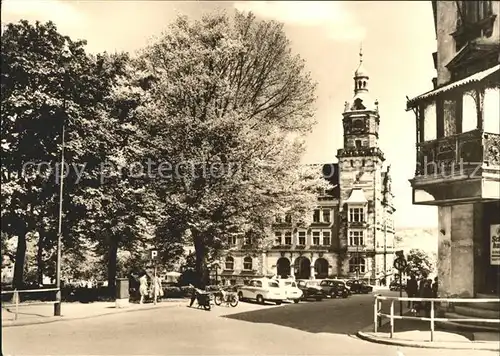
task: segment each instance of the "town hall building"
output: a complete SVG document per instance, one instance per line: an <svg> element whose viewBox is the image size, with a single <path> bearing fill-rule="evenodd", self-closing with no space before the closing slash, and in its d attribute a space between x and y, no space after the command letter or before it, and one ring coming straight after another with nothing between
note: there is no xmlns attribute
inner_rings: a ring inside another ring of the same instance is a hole
<svg viewBox="0 0 500 356"><path fill-rule="evenodd" d="M393 195L391 189L390 166L384 169L385 157L379 146L379 136L380 118L377 101L371 98L369 88L369 76L363 65L362 54L360 52L360 64L354 74L354 97L345 106L342 116L343 128L343 147L337 151L338 163L316 165L331 186L329 190L318 196L317 204L310 227L303 228L296 224L289 215L278 216L273 226L273 246L257 249L244 237L240 239L234 238L229 249L224 254L220 261L221 277L224 283L243 283L252 278L267 276L278 276L282 278L293 276L297 279L320 279L331 277L358 278L373 282L379 282L383 280L388 284L392 279L394 248Z"/></svg>

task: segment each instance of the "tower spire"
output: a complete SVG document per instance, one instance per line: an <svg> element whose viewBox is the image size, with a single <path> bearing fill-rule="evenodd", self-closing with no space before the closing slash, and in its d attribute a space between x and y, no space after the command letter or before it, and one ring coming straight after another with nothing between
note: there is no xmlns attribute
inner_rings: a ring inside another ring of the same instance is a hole
<svg viewBox="0 0 500 356"><path fill-rule="evenodd" d="M363 48L363 44L361 41L360 46L360 50L359 54L360 60L360 65L362 64L363 60L363 54L362 50Z"/></svg>
<svg viewBox="0 0 500 356"><path fill-rule="evenodd" d="M355 93L362 92L367 92L368 90L368 83L369 77L365 68L364 69L363 60L363 45L361 42L359 52L359 64L354 74Z"/></svg>

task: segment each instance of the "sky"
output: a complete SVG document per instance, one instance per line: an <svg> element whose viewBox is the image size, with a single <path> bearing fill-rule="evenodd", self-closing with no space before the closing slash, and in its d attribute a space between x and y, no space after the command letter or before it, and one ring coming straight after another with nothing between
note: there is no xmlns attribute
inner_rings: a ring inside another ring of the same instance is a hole
<svg viewBox="0 0 500 356"><path fill-rule="evenodd" d="M359 63L359 52L361 44L363 48L363 63L370 76L370 95L379 101L380 123L380 146L391 166L395 199L395 227L437 227L437 211L435 207L412 205L411 187L408 179L412 178L415 167L415 125L414 114L406 111L406 96L411 98L432 89L431 78L435 76L432 58L436 45L431 1L355 1L315 2L223 1L191 1L120 1L4 0L2 4L2 23L15 22L24 19L31 21L54 21L60 33L75 39L87 39L87 50L91 52L137 51L160 33L179 15L187 15L192 18L198 18L205 13L221 9L231 12L235 10L252 11L258 18L283 22L293 51L305 60L307 69L317 83L316 126L307 139L307 150L303 163L337 162L336 153L343 143L342 114L345 102L352 98L354 89L353 74Z"/></svg>

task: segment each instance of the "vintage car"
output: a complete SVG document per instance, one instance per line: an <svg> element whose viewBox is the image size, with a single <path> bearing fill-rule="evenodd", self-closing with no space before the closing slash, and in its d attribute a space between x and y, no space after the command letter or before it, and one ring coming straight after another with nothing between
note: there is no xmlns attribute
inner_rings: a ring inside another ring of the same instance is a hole
<svg viewBox="0 0 500 356"><path fill-rule="evenodd" d="M372 292L373 291L373 287L360 280L351 280L346 283L350 288L351 293L367 294Z"/></svg>
<svg viewBox="0 0 500 356"><path fill-rule="evenodd" d="M401 290L405 291L406 289L406 284L401 284L397 281L392 281L389 286L389 290L392 291L397 291Z"/></svg>
<svg viewBox="0 0 500 356"><path fill-rule="evenodd" d="M238 289L238 296L240 300L256 300L258 303L263 304L267 301L277 303L275 304L279 305L288 298L285 293L285 289L281 288L279 283L275 280L267 278L256 278L258 279L253 279L246 285L240 286Z"/></svg>
<svg viewBox="0 0 500 356"><path fill-rule="evenodd" d="M325 279L321 281L320 286L326 295L332 298L342 297L343 298L347 298L350 294L343 281L332 279Z"/></svg>
<svg viewBox="0 0 500 356"><path fill-rule="evenodd" d="M293 303L298 303L302 297L303 295L303 291L297 286L297 282L295 280L291 279L276 279L280 286L284 291L286 296L286 299L295 302Z"/></svg>
<svg viewBox="0 0 500 356"><path fill-rule="evenodd" d="M315 280L298 280L297 282L298 288L302 290L303 294L302 298L303 300L312 299L319 301L323 300L326 297L325 294L320 286L321 281Z"/></svg>

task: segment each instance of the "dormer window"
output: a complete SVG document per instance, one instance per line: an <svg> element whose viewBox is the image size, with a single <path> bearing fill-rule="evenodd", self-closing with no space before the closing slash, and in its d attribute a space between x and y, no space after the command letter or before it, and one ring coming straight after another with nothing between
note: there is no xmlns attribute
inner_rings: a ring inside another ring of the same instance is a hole
<svg viewBox="0 0 500 356"><path fill-rule="evenodd" d="M361 148L362 146L362 141L360 140L355 140L355 145L357 149Z"/></svg>
<svg viewBox="0 0 500 356"><path fill-rule="evenodd" d="M481 37L489 37L492 35L495 16L493 15L492 8L492 1L457 1L457 9L458 15L456 32L452 34L456 42L456 49L457 51L464 47L468 42Z"/></svg>
<svg viewBox="0 0 500 356"><path fill-rule="evenodd" d="M469 24L474 24L486 18L492 14L492 1L461 1L456 3L458 3L458 7L459 15L457 23L458 26L463 26Z"/></svg>
<svg viewBox="0 0 500 356"><path fill-rule="evenodd" d="M355 207L357 208L350 208L349 211L349 222L364 222L365 220L364 208L360 207Z"/></svg>
<svg viewBox="0 0 500 356"><path fill-rule="evenodd" d="M361 98L357 98L354 102L354 109L357 110L364 110L367 108L362 104L363 100Z"/></svg>

